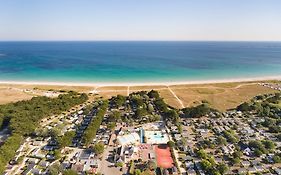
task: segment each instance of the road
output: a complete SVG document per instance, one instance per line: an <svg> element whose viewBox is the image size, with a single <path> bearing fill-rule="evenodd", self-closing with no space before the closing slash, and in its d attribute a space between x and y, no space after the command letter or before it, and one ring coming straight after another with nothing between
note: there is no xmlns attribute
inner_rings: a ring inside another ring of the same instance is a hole
<svg viewBox="0 0 281 175"><path fill-rule="evenodd" d="M114 142L113 142L117 137L116 133L114 132L111 137L109 141L109 143L104 152L102 156L102 157L99 168L98 167L97 171L105 175L116 175L121 174L120 168L118 166L118 168L114 166L114 163L112 159L112 154L114 150ZM122 174L126 174L126 169L127 168L123 167L123 171ZM117 125L116 130L118 130L122 127Z"/></svg>
<svg viewBox="0 0 281 175"><path fill-rule="evenodd" d="M7 171L7 174L12 175L16 174L20 174L22 170L21 170L25 165L26 160L28 159L27 157L34 149L39 148L41 147L39 146L32 146L30 142L26 141L22 146L24 147L22 148L27 148L27 150L23 152L22 152L15 158L18 158L22 156L24 156L24 158L21 162L20 164L14 166L11 170ZM27 138L26 140L28 140Z"/></svg>

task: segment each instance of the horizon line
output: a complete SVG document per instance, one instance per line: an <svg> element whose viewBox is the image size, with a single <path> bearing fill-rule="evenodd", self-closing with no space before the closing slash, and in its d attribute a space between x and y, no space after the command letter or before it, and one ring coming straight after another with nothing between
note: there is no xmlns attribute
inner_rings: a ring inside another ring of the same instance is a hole
<svg viewBox="0 0 281 175"><path fill-rule="evenodd" d="M0 40L0 42L281 42L281 40Z"/></svg>

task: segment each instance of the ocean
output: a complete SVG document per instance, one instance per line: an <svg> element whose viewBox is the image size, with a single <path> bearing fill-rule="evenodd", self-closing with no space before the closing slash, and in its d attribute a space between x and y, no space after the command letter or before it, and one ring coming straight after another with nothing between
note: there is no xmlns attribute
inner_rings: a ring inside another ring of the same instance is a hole
<svg viewBox="0 0 281 175"><path fill-rule="evenodd" d="M277 76L281 76L281 42L165 42L117 41L99 41L95 42L0 42L0 81L46 82L85 83L134 83L151 82L155 83L168 82L222 80L266 77Z"/></svg>

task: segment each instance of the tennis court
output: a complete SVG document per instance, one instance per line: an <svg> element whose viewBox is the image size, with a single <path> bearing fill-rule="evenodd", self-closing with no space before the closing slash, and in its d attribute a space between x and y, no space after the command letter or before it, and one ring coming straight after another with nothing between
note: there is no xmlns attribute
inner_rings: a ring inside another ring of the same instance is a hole
<svg viewBox="0 0 281 175"><path fill-rule="evenodd" d="M156 159L158 167L165 168L171 168L175 165L172 164L174 163L171 155L170 148L166 145L156 145L154 149L155 149L156 157Z"/></svg>

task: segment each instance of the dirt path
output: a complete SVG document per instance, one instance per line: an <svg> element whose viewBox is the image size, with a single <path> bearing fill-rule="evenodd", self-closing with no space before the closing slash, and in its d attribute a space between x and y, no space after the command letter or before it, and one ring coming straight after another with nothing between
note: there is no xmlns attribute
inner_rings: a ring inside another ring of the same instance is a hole
<svg viewBox="0 0 281 175"><path fill-rule="evenodd" d="M177 100L179 103L182 109L183 108L185 107L183 103L174 92L168 85L167 87L168 89L171 93Z"/></svg>
<svg viewBox="0 0 281 175"><path fill-rule="evenodd" d="M98 92L98 90L97 89L101 87L97 86L96 86L94 90L90 91L89 93L97 94Z"/></svg>

